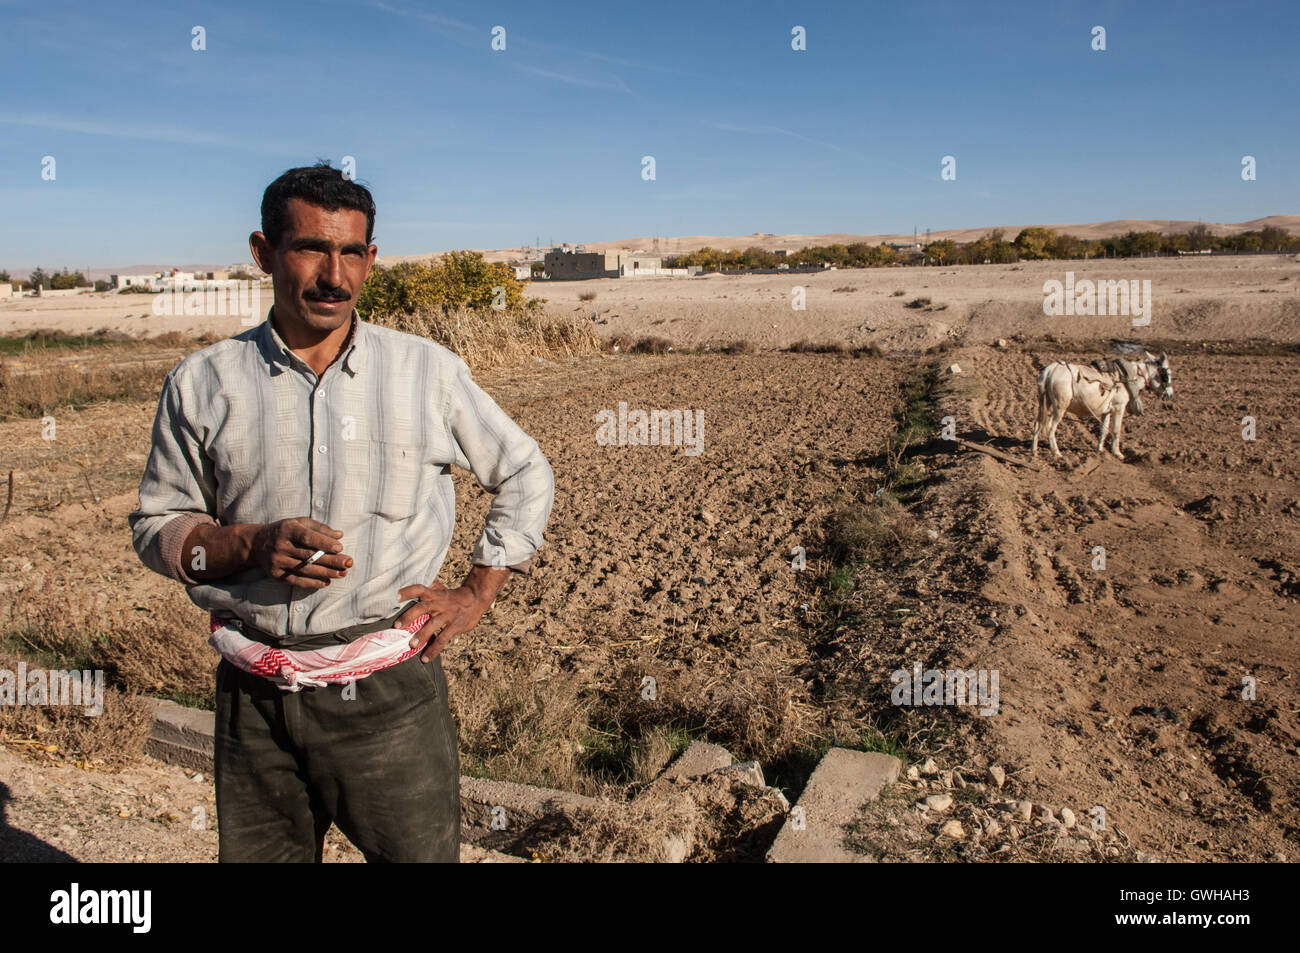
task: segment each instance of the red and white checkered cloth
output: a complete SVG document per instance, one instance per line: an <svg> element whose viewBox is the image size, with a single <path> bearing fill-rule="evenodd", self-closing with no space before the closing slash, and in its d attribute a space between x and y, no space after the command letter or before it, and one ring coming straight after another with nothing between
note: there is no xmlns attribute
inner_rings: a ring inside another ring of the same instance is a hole
<svg viewBox="0 0 1300 953"><path fill-rule="evenodd" d="M233 665L244 671L261 676L288 692L297 692L306 687L322 687L329 684L346 684L406 660L421 650L409 647L409 639L430 617L426 614L416 619L405 629L386 629L364 635L353 641L318 650L300 651L278 649L249 639L230 621L210 615L211 634L208 643Z"/></svg>

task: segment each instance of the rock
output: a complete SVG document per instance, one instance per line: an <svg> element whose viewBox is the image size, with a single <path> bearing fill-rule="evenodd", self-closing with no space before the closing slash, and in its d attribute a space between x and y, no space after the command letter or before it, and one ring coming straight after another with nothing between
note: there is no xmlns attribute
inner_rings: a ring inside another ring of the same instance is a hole
<svg viewBox="0 0 1300 953"><path fill-rule="evenodd" d="M960 771L954 771L952 777L953 785L959 789L965 789L968 785Z"/></svg>
<svg viewBox="0 0 1300 953"><path fill-rule="evenodd" d="M925 798L924 803L927 810L937 813L941 813L948 810L953 805L953 799L950 795L944 794L932 795Z"/></svg>
<svg viewBox="0 0 1300 953"><path fill-rule="evenodd" d="M987 773L987 781L999 790L1004 786L1006 778L1005 770L999 765L996 764L989 767Z"/></svg>
<svg viewBox="0 0 1300 953"><path fill-rule="evenodd" d="M915 782L920 780L920 773L916 765L908 766L905 777L909 781Z"/></svg>
<svg viewBox="0 0 1300 953"><path fill-rule="evenodd" d="M950 788L954 786L953 777L953 772L949 770L941 771L938 777L941 785L946 788Z"/></svg>
<svg viewBox="0 0 1300 953"><path fill-rule="evenodd" d="M671 863L683 863L689 857L692 845L688 842L694 839L684 834L673 834L665 836L663 843L664 862Z"/></svg>
<svg viewBox="0 0 1300 953"><path fill-rule="evenodd" d="M1025 822L1029 822L1032 818L1033 812L1033 803L1029 800L1022 800L1016 804L1016 814L1019 819Z"/></svg>
<svg viewBox="0 0 1300 953"><path fill-rule="evenodd" d="M1008 347L1008 343L1006 339L999 338L996 342L996 347L1000 348L1004 348Z"/></svg>
<svg viewBox="0 0 1300 953"><path fill-rule="evenodd" d="M710 526L716 525L718 522L718 517L707 510L703 510L700 514L700 519Z"/></svg>
<svg viewBox="0 0 1300 953"><path fill-rule="evenodd" d="M933 776L938 774L939 770L935 761L931 758L927 758L920 767L920 774L927 776Z"/></svg>
<svg viewBox="0 0 1300 953"><path fill-rule="evenodd" d="M1063 826L1067 830L1071 829L1075 826L1077 818L1072 810L1067 807L1060 810L1060 819Z"/></svg>
<svg viewBox="0 0 1300 953"><path fill-rule="evenodd" d="M1139 863L1160 863L1164 862L1164 858L1161 854L1138 851L1136 854L1136 858Z"/></svg>
<svg viewBox="0 0 1300 953"><path fill-rule="evenodd" d="M948 373L954 375L961 373L961 369L958 364L954 363L948 367Z"/></svg>
<svg viewBox="0 0 1300 953"><path fill-rule="evenodd" d="M1057 820L1053 812L1050 807L1044 805L1040 807L1040 819L1045 823L1056 823Z"/></svg>
<svg viewBox="0 0 1300 953"><path fill-rule="evenodd" d="M947 821L940 830L940 837L948 837L957 840L962 840L965 836L965 832L961 822L955 819Z"/></svg>
<svg viewBox="0 0 1300 953"><path fill-rule="evenodd" d="M990 819L985 826L985 833L991 837L995 837L1001 833L1003 829L1001 823L995 819Z"/></svg>

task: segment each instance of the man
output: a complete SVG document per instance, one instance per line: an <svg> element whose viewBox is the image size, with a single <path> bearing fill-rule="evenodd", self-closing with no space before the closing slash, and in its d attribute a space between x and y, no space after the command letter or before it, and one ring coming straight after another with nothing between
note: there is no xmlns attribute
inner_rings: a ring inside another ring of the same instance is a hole
<svg viewBox="0 0 1300 953"><path fill-rule="evenodd" d="M262 229L249 237L253 257L274 279L274 305L261 325L188 356L165 378L137 510L129 516L135 550L148 567L185 583L191 600L213 615L213 643L224 656L216 675L215 770L221 861L319 861L331 821L372 861L457 861L459 846L458 745L439 654L454 637L474 628L511 571L528 572L552 508L553 472L536 444L472 380L465 362L434 342L360 321L353 307L378 254L372 241L375 207L369 191L323 164L289 170L268 187L262 201ZM495 498L473 554L473 567L458 589L436 582L456 522L450 464L469 469ZM370 661L340 677L360 645Z"/></svg>

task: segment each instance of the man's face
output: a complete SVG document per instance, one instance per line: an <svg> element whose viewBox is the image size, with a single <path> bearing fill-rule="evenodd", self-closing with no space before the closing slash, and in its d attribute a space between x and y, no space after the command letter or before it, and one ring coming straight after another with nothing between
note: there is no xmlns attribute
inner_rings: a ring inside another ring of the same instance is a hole
<svg viewBox="0 0 1300 953"><path fill-rule="evenodd" d="M276 323L328 333L348 322L363 284L375 261L378 247L366 243L366 215L359 210L341 209L332 212L292 197L287 204L287 223L277 248L271 246L262 232L255 232L250 238L250 247L259 266L273 276Z"/></svg>

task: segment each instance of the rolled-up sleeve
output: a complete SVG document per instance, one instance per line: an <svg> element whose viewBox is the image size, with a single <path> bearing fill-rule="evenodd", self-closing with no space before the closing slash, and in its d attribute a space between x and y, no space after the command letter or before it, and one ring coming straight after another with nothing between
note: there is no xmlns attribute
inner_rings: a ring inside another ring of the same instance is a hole
<svg viewBox="0 0 1300 953"><path fill-rule="evenodd" d="M535 440L527 434L474 382L465 363L457 357L445 414L446 425L456 444L457 465L472 472L482 487L495 496L472 555L472 564L528 572L535 552L541 547L554 500L554 473Z"/></svg>
<svg viewBox="0 0 1300 953"><path fill-rule="evenodd" d="M152 446L139 490L140 507L128 515L134 548L142 562L153 571L188 584L199 582L187 573L182 547L190 532L199 525L214 524L216 486L211 463L202 449L191 422L186 419L177 371L173 370L164 383L152 433Z"/></svg>

